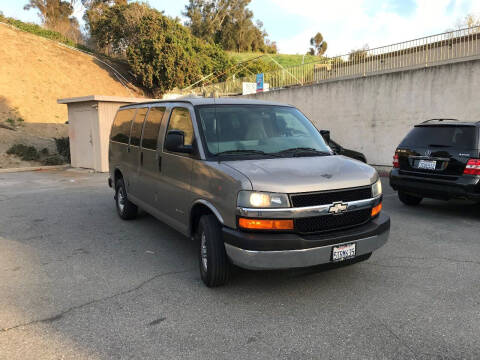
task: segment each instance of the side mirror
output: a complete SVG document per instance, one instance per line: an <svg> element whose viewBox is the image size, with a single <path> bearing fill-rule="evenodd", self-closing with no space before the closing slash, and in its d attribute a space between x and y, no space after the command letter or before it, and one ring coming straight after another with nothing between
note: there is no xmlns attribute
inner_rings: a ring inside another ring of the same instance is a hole
<svg viewBox="0 0 480 360"><path fill-rule="evenodd" d="M170 130L167 134L165 142L165 147L168 151L180 153L184 153L188 154L192 153L192 146L186 146L184 145L184 141L185 135L183 131L179 130Z"/></svg>
<svg viewBox="0 0 480 360"><path fill-rule="evenodd" d="M328 130L320 130L320 133L324 139L327 144L328 146L330 142L330 131Z"/></svg>

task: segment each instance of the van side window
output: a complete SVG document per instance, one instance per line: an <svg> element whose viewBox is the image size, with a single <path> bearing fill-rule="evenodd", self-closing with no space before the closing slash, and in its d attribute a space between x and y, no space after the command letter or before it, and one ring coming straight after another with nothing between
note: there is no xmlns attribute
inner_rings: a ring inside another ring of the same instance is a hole
<svg viewBox="0 0 480 360"><path fill-rule="evenodd" d="M128 144L130 134L131 122L135 113L135 109L127 109L123 110L118 111L113 124L111 132L111 140L122 143Z"/></svg>
<svg viewBox="0 0 480 360"><path fill-rule="evenodd" d="M180 130L184 132L185 136L184 141L184 145L192 145L194 137L194 132L189 110L185 108L174 108L171 113L170 120L168 125L167 134L169 130Z"/></svg>
<svg viewBox="0 0 480 360"><path fill-rule="evenodd" d="M162 119L165 112L166 107L152 107L149 112L147 118L145 122L143 133L142 147L147 149L156 150L159 132Z"/></svg>
<svg viewBox="0 0 480 360"><path fill-rule="evenodd" d="M147 114L148 108L138 108L136 114L132 127L131 137L130 141L130 145L136 146L140 146L141 133L142 131L143 123L145 119L145 115Z"/></svg>

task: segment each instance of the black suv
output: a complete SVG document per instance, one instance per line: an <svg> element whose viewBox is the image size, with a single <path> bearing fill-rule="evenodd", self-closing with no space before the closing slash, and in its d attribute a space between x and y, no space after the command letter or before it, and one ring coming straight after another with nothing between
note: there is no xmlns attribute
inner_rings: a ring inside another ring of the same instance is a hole
<svg viewBox="0 0 480 360"><path fill-rule="evenodd" d="M432 198L446 200L457 198L480 201L480 122L463 122L453 119L431 119L417 125L410 131L397 148L394 157L392 170L390 174L390 184L394 190L398 191L399 200L408 205L418 205L423 198Z"/></svg>

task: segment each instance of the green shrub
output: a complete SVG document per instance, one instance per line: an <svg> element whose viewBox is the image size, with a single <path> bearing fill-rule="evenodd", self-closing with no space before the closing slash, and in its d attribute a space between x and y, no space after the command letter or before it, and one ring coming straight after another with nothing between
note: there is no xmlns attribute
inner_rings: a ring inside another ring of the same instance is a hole
<svg viewBox="0 0 480 360"><path fill-rule="evenodd" d="M22 144L15 144L7 150L7 154L14 155L15 155L21 158L22 160L27 161L35 161L37 160L41 157L35 147Z"/></svg>
<svg viewBox="0 0 480 360"><path fill-rule="evenodd" d="M53 155L48 157L43 160L42 159L42 164L45 165L49 166L60 165L65 164L65 158L61 156L57 155Z"/></svg>
<svg viewBox="0 0 480 360"><path fill-rule="evenodd" d="M91 33L96 40L98 48L111 48L115 54L126 57L131 70L140 85L151 92L155 96L159 96L172 89L185 87L200 80L211 73L224 74L227 69L233 65L233 61L229 57L218 45L208 43L192 35L190 30L175 20L152 8L145 4L134 2L123 4L119 4L103 9L102 14L94 22L90 21Z"/></svg>
<svg viewBox="0 0 480 360"><path fill-rule="evenodd" d="M54 139L55 141L58 154L64 158L66 160L63 162L70 162L70 149L69 140L68 136L63 138L56 138Z"/></svg>

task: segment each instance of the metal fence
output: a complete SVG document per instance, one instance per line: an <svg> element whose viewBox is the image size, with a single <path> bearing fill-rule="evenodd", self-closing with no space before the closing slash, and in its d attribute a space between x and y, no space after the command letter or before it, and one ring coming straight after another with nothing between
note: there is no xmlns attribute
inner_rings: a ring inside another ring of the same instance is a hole
<svg viewBox="0 0 480 360"><path fill-rule="evenodd" d="M430 66L451 60L480 55L480 26L447 32L404 42L372 49L359 50L346 55L329 58L323 58L316 62L283 68L276 71L264 73L264 82L269 84L269 89L277 89L286 87L318 83L324 81L343 78L367 76L373 74L410 68ZM207 84L191 89L185 92L203 95L209 95L213 93L220 95L232 95L242 93L242 82L255 82L255 74L241 78L233 78L221 83Z"/></svg>

